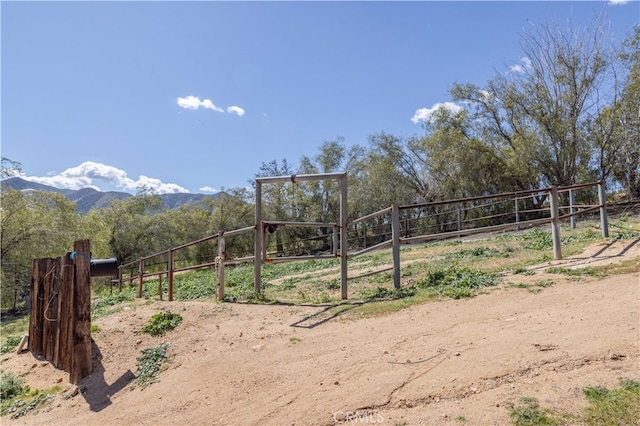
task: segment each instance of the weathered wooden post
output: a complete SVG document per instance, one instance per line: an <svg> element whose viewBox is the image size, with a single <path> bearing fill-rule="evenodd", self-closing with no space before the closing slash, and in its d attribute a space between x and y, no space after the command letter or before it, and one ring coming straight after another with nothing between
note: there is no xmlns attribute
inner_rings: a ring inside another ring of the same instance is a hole
<svg viewBox="0 0 640 426"><path fill-rule="evenodd" d="M348 217L347 194L347 176L345 172L339 179L340 187L340 235L341 283L341 298L344 300L348 298L347 282L348 280L348 246L347 229Z"/></svg>
<svg viewBox="0 0 640 426"><path fill-rule="evenodd" d="M570 225L572 229L576 229L575 209L574 204L575 206L575 195L573 190L569 190L569 197L570 217Z"/></svg>
<svg viewBox="0 0 640 426"><path fill-rule="evenodd" d="M220 231L218 235L218 255L216 261L218 267L218 271L217 300L220 301L224 301L225 293L225 256L226 256L224 232Z"/></svg>
<svg viewBox="0 0 640 426"><path fill-rule="evenodd" d="M598 183L598 192L600 209L600 213L602 234L603 238L608 238L609 234L608 231L608 223L606 207L606 197L604 184L603 180Z"/></svg>
<svg viewBox="0 0 640 426"><path fill-rule="evenodd" d="M395 289L399 289L401 285L400 254L400 232L401 234L399 215L399 206L393 203L392 208L392 246L393 268L393 280Z"/></svg>
<svg viewBox="0 0 640 426"><path fill-rule="evenodd" d="M173 301L173 294L174 272L174 250L170 249L168 253L168 301Z"/></svg>
<svg viewBox="0 0 640 426"><path fill-rule="evenodd" d="M557 185L556 187L555 185L551 187L550 194L550 203L552 226L552 236L554 256L555 260L562 260L561 247L560 231L559 208Z"/></svg>
<svg viewBox="0 0 640 426"><path fill-rule="evenodd" d="M258 295L261 290L261 277L262 257L264 234L264 225L262 221L262 182L258 179L256 179L255 196L255 227L254 250L254 290Z"/></svg>
<svg viewBox="0 0 640 426"><path fill-rule="evenodd" d="M138 298L142 298L143 292L144 272L144 259L139 259L138 281L137 296Z"/></svg>
<svg viewBox="0 0 640 426"><path fill-rule="evenodd" d="M70 374L70 383L75 384L91 373L92 364L91 353L91 337L90 333L91 319L91 289L90 284L91 280L90 267L91 269L90 252L90 244L89 240L79 240L74 243L74 274L73 309L75 321L74 325L72 343L73 348L72 363Z"/></svg>

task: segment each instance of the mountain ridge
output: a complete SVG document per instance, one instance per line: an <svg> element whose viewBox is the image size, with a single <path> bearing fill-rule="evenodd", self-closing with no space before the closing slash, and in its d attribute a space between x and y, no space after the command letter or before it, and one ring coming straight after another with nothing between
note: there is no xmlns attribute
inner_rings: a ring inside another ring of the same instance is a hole
<svg viewBox="0 0 640 426"><path fill-rule="evenodd" d="M125 200L135 195L126 192L112 191L101 191L91 188L83 188L78 190L64 189L29 181L19 177L11 177L1 181L2 188L6 187L14 190L25 191L36 191L55 192L59 193L76 204L76 210L78 213L85 214L94 209L106 208L113 200ZM172 193L170 194L157 194L163 200L164 208L171 209L179 208L184 205L191 205L200 203L205 198L217 198L221 193L211 194L213 195L184 193Z"/></svg>

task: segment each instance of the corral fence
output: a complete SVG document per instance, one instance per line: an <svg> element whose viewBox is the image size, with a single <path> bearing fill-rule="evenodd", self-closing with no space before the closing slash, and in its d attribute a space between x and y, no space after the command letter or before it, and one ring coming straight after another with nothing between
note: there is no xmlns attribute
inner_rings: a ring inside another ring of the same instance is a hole
<svg viewBox="0 0 640 426"><path fill-rule="evenodd" d="M159 295L163 298L163 276L168 280L168 301L174 300L174 274L189 270L208 268L217 268L217 300L224 300L225 266L254 262L254 287L256 294L261 292L261 269L263 264L314 259L340 259L341 298L348 299L347 281L375 273L393 271L394 288L400 288L400 246L405 245L499 231L524 229L529 227L550 224L554 257L557 261L562 258L560 231L560 222L568 220L573 228L579 216L599 213L603 238L608 236L605 189L602 181L562 187L554 186L538 189L403 206L395 205L351 221L347 221L347 173L300 175L258 178L256 184L255 226L229 231L220 231L214 235L157 253L120 266L117 282L120 292L123 285L137 283L137 296L141 298L145 279L158 279ZM304 182L315 182L320 180L338 180L340 188L340 209L338 221L333 223L276 221L263 218L262 207L262 185ZM268 249L276 244L273 237L289 228L313 228L318 231L314 238L329 242L327 251L288 256L281 253L272 254ZM392 266L353 277L348 277L348 260L375 250L392 249ZM225 249L229 238L253 238L253 255L235 256ZM195 262L187 255L196 248L208 254L203 257L204 261ZM320 234L328 229L330 234Z"/></svg>

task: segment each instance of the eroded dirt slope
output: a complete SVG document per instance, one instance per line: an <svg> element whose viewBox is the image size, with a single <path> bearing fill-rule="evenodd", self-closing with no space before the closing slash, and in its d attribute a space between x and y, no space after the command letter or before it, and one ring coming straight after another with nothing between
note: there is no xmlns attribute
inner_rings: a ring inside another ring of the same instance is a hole
<svg viewBox="0 0 640 426"><path fill-rule="evenodd" d="M505 285L472 299L440 301L417 306L383 317L345 320L328 314L323 306L219 304L207 302L138 302L116 314L93 321L101 329L94 334L94 373L80 383L81 392L71 397L74 387L66 383L68 374L34 358L30 353L5 355L1 369L24 375L31 388L47 388L57 384L69 389L37 411L15 420L3 416L1 424L76 425L331 425L351 419L355 424L439 424L502 425L510 423L506 404L525 396L537 398L543 405L576 413L585 403L581 389L595 385L617 387L620 378L640 379L640 274L634 273L599 279L584 277L574 280L553 274L554 285L535 291ZM535 267L537 274L506 277L507 281L540 280L549 265L572 267L633 260L640 262L640 242L627 240L593 246L580 256ZM131 385L140 350L165 342L170 342L169 358L158 382L145 389ZM184 322L174 331L160 338L138 333L152 315L166 309L182 314Z"/></svg>

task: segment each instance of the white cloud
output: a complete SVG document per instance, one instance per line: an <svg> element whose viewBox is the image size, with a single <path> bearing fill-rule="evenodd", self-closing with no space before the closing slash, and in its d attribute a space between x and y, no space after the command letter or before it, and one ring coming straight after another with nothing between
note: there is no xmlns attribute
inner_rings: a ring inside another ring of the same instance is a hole
<svg viewBox="0 0 640 426"><path fill-rule="evenodd" d="M517 64L516 64L509 67L509 71L513 73L524 73L524 69L521 65Z"/></svg>
<svg viewBox="0 0 640 426"><path fill-rule="evenodd" d="M199 191L205 193L214 193L218 192L216 189L209 186L206 186L199 188Z"/></svg>
<svg viewBox="0 0 640 426"><path fill-rule="evenodd" d="M227 108L227 112L230 113L235 113L239 116L243 116L245 114L245 110L243 108L236 106L231 106Z"/></svg>
<svg viewBox="0 0 640 426"><path fill-rule="evenodd" d="M626 4L631 0L609 0L609 2L608 3L612 5L622 5Z"/></svg>
<svg viewBox="0 0 640 426"><path fill-rule="evenodd" d="M524 57L520 59L520 63L516 64L513 65L509 67L509 71L513 73L524 73L527 69L531 68L531 62L530 58Z"/></svg>
<svg viewBox="0 0 640 426"><path fill-rule="evenodd" d="M414 115L411 119L412 122L417 123L421 122L428 121L437 113L442 109L447 110L455 114L462 111L462 107L452 102L446 102L444 103L437 103L432 106L432 108L421 108L417 110Z"/></svg>
<svg viewBox="0 0 640 426"><path fill-rule="evenodd" d="M216 105L209 99L200 100L198 96L177 97L177 104L181 107L185 109L196 110L200 108L204 108L218 112L224 113L225 109L222 108ZM226 110L227 114L228 113L234 113L239 116L243 116L245 114L245 110L238 106L229 106Z"/></svg>
<svg viewBox="0 0 640 426"><path fill-rule="evenodd" d="M200 100L199 97L193 96L188 96L183 98L178 96L177 100L177 104L181 107L187 109L197 110L201 107L207 109L219 112L224 112L224 110L216 105L209 99Z"/></svg>
<svg viewBox="0 0 640 426"><path fill-rule="evenodd" d="M100 191L100 184L113 186L121 190L135 194L139 188L143 187L157 194L172 193L188 193L188 190L176 184L170 183L165 183L158 179L145 176L141 176L136 180L127 177L127 173L120 169L100 163L90 162L84 162L78 166L67 169L61 173L43 177L24 176L23 178L27 180L52 186L63 189L73 189L92 188Z"/></svg>

